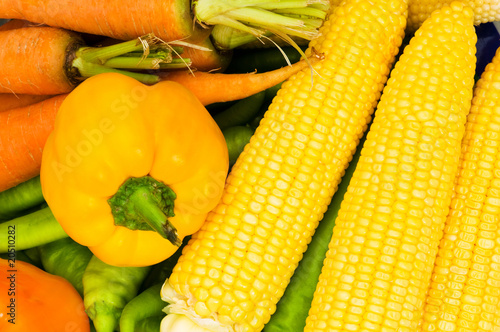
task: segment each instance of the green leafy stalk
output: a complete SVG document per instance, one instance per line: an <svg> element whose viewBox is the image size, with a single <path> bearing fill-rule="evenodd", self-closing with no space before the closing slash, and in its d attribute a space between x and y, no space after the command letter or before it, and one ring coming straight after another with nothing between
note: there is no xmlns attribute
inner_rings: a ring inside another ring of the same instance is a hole
<svg viewBox="0 0 500 332"><path fill-rule="evenodd" d="M312 25L305 20L308 19L317 18L323 22L329 8L329 2L325 0L270 0L266 1L244 0L234 0L230 2L226 2L223 0L198 0L193 3L193 7L196 18L203 24L216 26L220 25L239 30L253 36L255 38L262 38L276 33L299 37L310 40L317 36L320 24ZM215 39L215 44L220 45L240 45L246 41L235 34L235 37L240 39L237 43L226 40L219 40L217 36L212 35Z"/></svg>
<svg viewBox="0 0 500 332"><path fill-rule="evenodd" d="M182 53L183 48L179 46L172 46L167 43L161 41L152 34L149 34L136 39L104 47L82 47L76 50L71 65L72 80L79 81L98 74L108 72L114 72L123 74L132 77L145 84L153 84L160 80L158 76L153 74L147 73L135 72L142 70L153 70L160 69L179 68L179 60L173 56ZM189 59L181 59L185 67L189 67L191 63ZM172 67L167 65L173 63Z"/></svg>

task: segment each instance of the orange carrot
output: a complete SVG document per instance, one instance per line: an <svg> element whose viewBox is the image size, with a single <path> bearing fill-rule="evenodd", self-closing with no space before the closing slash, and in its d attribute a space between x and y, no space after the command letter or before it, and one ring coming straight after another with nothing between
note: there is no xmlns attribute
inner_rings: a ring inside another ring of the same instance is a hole
<svg viewBox="0 0 500 332"><path fill-rule="evenodd" d="M168 68L176 59L164 55L172 53L172 47L160 42L152 35L106 47L87 47L80 35L75 32L53 27L37 27L33 26L14 29L0 32L0 93L31 94L49 94L53 95L70 92L77 84L86 78L102 72L118 72L132 77L146 84L153 84L159 80L158 76L147 73L138 72L137 68L147 70L151 69ZM145 44L148 45L151 57L143 58ZM186 66L183 61L180 66ZM180 68L176 63L175 68Z"/></svg>
<svg viewBox="0 0 500 332"><path fill-rule="evenodd" d="M226 69L230 62L233 54L232 50L224 51L219 50L215 47L210 38L205 38L205 39L194 44L189 44L188 47L184 47L181 54L183 58L189 59L189 63L179 67L182 69L190 67L196 70L205 71L214 71L221 72ZM122 41L111 38L107 38L99 41L96 45L100 47L114 45ZM176 47L176 42L172 42L171 45Z"/></svg>
<svg viewBox="0 0 500 332"><path fill-rule="evenodd" d="M64 30L46 27L28 27L14 29L0 32L0 64L0 93L41 94L56 94L69 92L75 86L75 82L68 78L64 69L67 61L67 50L76 47L81 43L78 34Z"/></svg>
<svg viewBox="0 0 500 332"><path fill-rule="evenodd" d="M67 95L62 94L28 106L14 109L0 113L0 123L2 124L0 134L0 191L6 190L30 179L38 175L40 170L42 151L49 134L53 129L56 115L61 104Z"/></svg>
<svg viewBox="0 0 500 332"><path fill-rule="evenodd" d="M1 25L0 27L0 31L3 31L16 29L26 27L38 25L25 20L16 19L12 19L7 22Z"/></svg>
<svg viewBox="0 0 500 332"><path fill-rule="evenodd" d="M52 131L57 111L67 94L62 94L29 106L0 112L0 121L2 125L0 135L0 191L6 190L39 174L41 162L42 150L48 135ZM272 71L261 73L227 74L221 73L196 72L193 74L186 70L161 74L161 79L176 81L184 85L193 92L200 101L205 105L213 103L237 100L245 98L274 86L309 65L302 60L294 64ZM308 60L312 63L320 59L315 57Z"/></svg>
<svg viewBox="0 0 500 332"><path fill-rule="evenodd" d="M200 71L213 71L222 72L226 69L230 62L232 57L232 50L226 51L219 50L215 47L210 38L207 38L197 43L202 49L194 48L196 47L189 47L185 48L183 53L183 57L191 59L191 68Z"/></svg>
<svg viewBox="0 0 500 332"><path fill-rule="evenodd" d="M180 71L173 71L160 74L161 80L171 80L180 83L190 89L196 95L203 105L207 105L218 102L224 102L242 99L274 86L283 81L295 73L308 66L307 61L301 60L290 66L286 66L272 71L260 73L227 74L223 73L212 73L199 71L192 73L186 70ZM314 57L309 59L310 64L316 61L320 58Z"/></svg>
<svg viewBox="0 0 500 332"><path fill-rule="evenodd" d="M40 95L18 94L0 93L0 112L16 108L27 106L44 100L53 97L53 95Z"/></svg>
<svg viewBox="0 0 500 332"><path fill-rule="evenodd" d="M106 36L121 40L130 40L146 34L152 33L166 42L182 40L192 43L197 43L209 37L213 26L218 25L228 26L259 37L267 36L270 31L276 32L280 35L294 35L309 40L317 36L319 26L329 7L329 0L302 1L304 2L288 1L284 4L280 1L268 0L253 2L234 0L168 0L150 0L146 2L134 0L108 0L104 1L86 0L1 0L0 5L0 17L21 19L89 34Z"/></svg>
<svg viewBox="0 0 500 332"><path fill-rule="evenodd" d="M193 23L190 0L164 1L150 0L145 6L144 2L133 0L109 0L102 2L98 2L86 0L39 0L35 1L27 0L2 0L0 4L0 18L15 18L80 32L106 36L121 40L130 40L151 33L166 41L170 41L180 39L191 42L196 42L206 38L210 34L210 30ZM190 40L185 40L188 35Z"/></svg>

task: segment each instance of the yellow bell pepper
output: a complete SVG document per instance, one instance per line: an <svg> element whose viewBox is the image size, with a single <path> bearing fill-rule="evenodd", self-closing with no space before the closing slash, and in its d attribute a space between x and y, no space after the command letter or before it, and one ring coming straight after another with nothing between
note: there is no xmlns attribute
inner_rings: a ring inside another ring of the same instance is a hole
<svg viewBox="0 0 500 332"><path fill-rule="evenodd" d="M147 86L123 75L113 73L98 75L85 81L71 92L60 107L53 130L44 147L41 170L42 193L55 217L69 236L77 242L88 247L100 259L108 264L119 266L145 266L157 263L167 258L177 250L183 238L199 230L209 212L217 203L221 197L229 166L227 147L221 131L206 109L191 92L178 83L166 81L151 86Z"/></svg>

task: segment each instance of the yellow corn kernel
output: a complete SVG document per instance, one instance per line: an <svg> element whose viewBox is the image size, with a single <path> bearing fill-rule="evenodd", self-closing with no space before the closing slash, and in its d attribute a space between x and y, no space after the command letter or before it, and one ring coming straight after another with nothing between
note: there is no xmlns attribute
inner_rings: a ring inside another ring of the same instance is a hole
<svg viewBox="0 0 500 332"><path fill-rule="evenodd" d="M414 33L430 15L434 11L445 5L449 5L454 0L408 0L408 12L407 33ZM461 2L474 9L474 24L478 25L482 23L500 21L500 1L496 0L462 0ZM338 6L344 0L329 0L332 7Z"/></svg>
<svg viewBox="0 0 500 332"><path fill-rule="evenodd" d="M384 89L355 170L337 217L335 227L304 331L383 331L416 332L422 316L425 298L451 198L453 182L457 172L462 138L465 130L466 116L471 106L475 67L476 36L473 24L473 10L455 1L435 13L416 33L396 64Z"/></svg>
<svg viewBox="0 0 500 332"><path fill-rule="evenodd" d="M440 8L445 5L449 4L454 0L409 0L408 17L408 31L413 32L430 16L433 11ZM464 0L461 2L474 9L474 24L478 25L481 23L500 21L500 2L497 0Z"/></svg>
<svg viewBox="0 0 500 332"><path fill-rule="evenodd" d="M475 88L471 109L467 119L466 129L463 141L458 174L456 178L452 201L431 280L431 284L424 311L422 331L448 331L479 332L494 331L495 322L500 316L498 309L500 290L500 244L497 240L500 236L500 153L500 48L492 61L486 68Z"/></svg>
<svg viewBox="0 0 500 332"><path fill-rule="evenodd" d="M164 287L164 297L169 303L168 312L188 315L200 323L218 327L222 331L260 331L269 320L330 201L367 127L402 41L406 24L407 5L405 0L351 0L331 14L321 30L320 37L311 42L306 55L321 54L324 59L314 64L314 79L311 83L311 72L306 69L284 82L252 138L234 165L227 179L225 190L219 205L210 213L201 231L193 235ZM190 277L199 265L208 270L195 285L190 283ZM201 292L196 289L206 284L217 288ZM206 266L215 254L220 265ZM211 296L204 306L205 298L197 298L198 294ZM204 283L203 278L214 278L218 281ZM218 238L231 240L220 241L212 240Z"/></svg>

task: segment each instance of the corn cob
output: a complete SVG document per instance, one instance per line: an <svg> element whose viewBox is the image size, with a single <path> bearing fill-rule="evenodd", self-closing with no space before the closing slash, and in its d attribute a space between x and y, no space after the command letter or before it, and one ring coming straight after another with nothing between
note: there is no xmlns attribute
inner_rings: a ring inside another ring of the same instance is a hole
<svg viewBox="0 0 500 332"><path fill-rule="evenodd" d="M425 19L429 17L433 11L440 8L444 5L451 3L454 0L409 0L408 17L408 32L414 32L423 23ZM500 0L461 0L464 4L474 9L474 24L477 25L481 23L500 21Z"/></svg>
<svg viewBox="0 0 500 332"><path fill-rule="evenodd" d="M500 244L498 240L500 232L499 226L500 206L500 183L498 179L500 172L500 155L498 151L500 144L500 48L492 61L486 68L481 78L477 83L463 141L458 174L455 180L455 184L450 212L447 218L444 233L436 260L424 311L422 331L477 332L494 331L493 327L498 323L500 316Z"/></svg>
<svg viewBox="0 0 500 332"><path fill-rule="evenodd" d="M465 128L466 115L470 108L474 81L476 36L472 21L473 10L456 2L437 12L426 21L411 40L396 64L384 89L355 170L337 217L336 224L306 323L305 331L384 331L415 332L423 312L423 306L451 197L451 190L458 167L460 144Z"/></svg>
<svg viewBox="0 0 500 332"><path fill-rule="evenodd" d="M407 33L414 33L430 15L435 10L440 8L445 5L449 4L454 0L408 0L408 12ZM461 0L464 4L474 9L474 24L478 25L482 23L500 21L500 0ZM330 0L331 7L338 6L342 0Z"/></svg>
<svg viewBox="0 0 500 332"><path fill-rule="evenodd" d="M319 37L310 43L305 55L312 56L313 52L322 53L323 59L313 65L317 74L311 83L311 72L307 69L293 76L282 85L251 140L235 163L228 177L223 196L219 204L209 215L201 230L192 237L162 290L169 314L162 322L162 331L185 331L195 325L210 327L209 331L260 331L269 320L331 199L367 127L404 36L407 9L406 0L352 0L337 8L321 28Z"/></svg>

